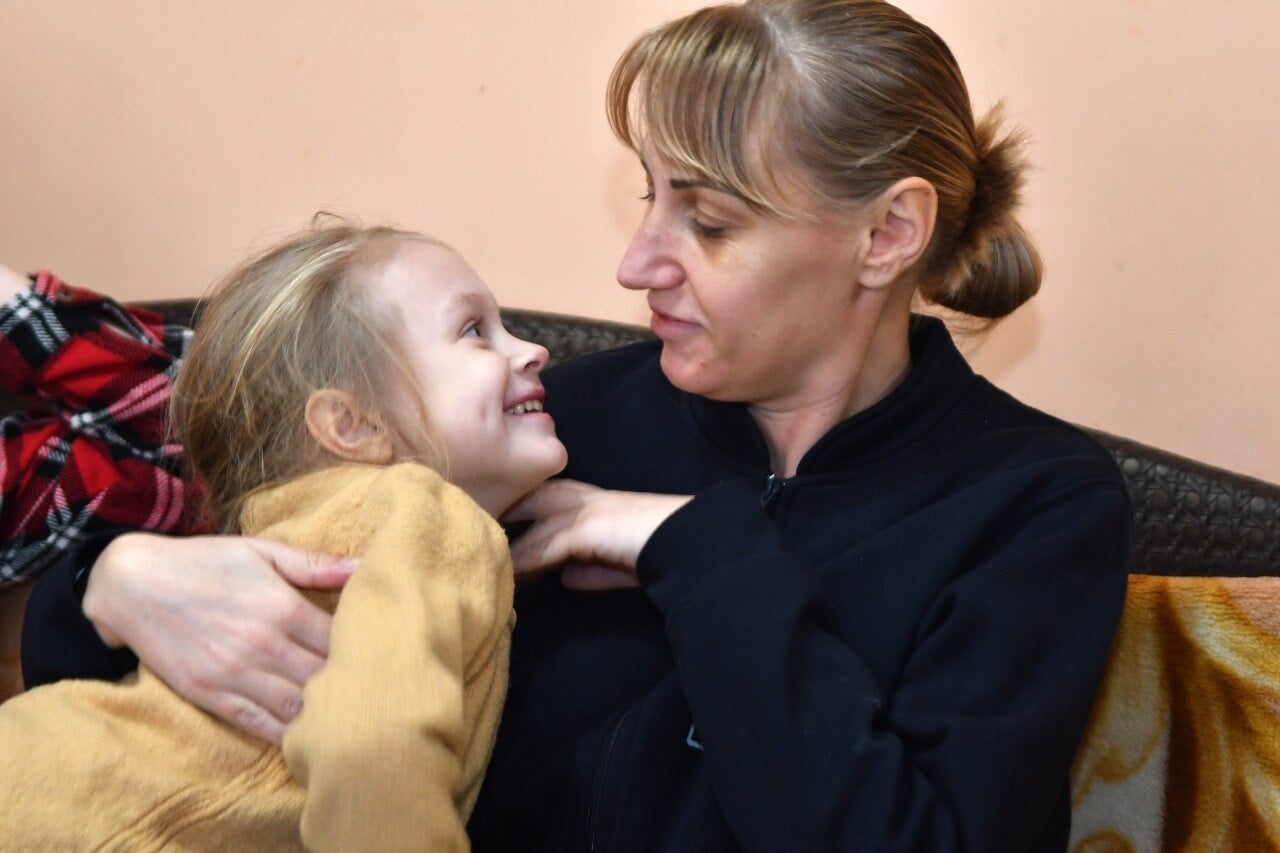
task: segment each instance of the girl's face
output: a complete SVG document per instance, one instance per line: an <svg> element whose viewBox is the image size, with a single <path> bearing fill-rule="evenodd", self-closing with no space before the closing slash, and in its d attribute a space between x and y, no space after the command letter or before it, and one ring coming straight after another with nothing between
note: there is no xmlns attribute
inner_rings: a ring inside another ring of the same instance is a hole
<svg viewBox="0 0 1280 853"><path fill-rule="evenodd" d="M405 241L382 267L376 284L382 294L402 311L405 329L405 349L431 419L430 430L446 454L442 474L496 516L530 490L565 466L568 454L556 435L551 417L542 411L544 392L538 375L549 359L545 347L513 337L503 327L494 297L476 274L455 251L425 242Z"/></svg>
<svg viewBox="0 0 1280 853"><path fill-rule="evenodd" d="M653 330L663 341L661 365L669 380L682 389L716 399L782 407L829 392L848 379L850 358L841 348L848 337L859 272L866 247L859 213L825 210L803 190L800 180L789 181L801 214L785 222L756 213L739 196L710 185L678 169L651 150L643 152L649 190L645 215L621 262L617 278L624 287L647 290Z"/></svg>

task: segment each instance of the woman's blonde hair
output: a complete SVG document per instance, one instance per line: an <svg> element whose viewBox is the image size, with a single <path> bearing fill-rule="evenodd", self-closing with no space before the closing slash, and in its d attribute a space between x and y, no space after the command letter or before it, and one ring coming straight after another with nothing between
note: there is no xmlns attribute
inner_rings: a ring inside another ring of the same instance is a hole
<svg viewBox="0 0 1280 853"><path fill-rule="evenodd" d="M379 295L372 279L404 240L444 245L423 235L388 227L364 227L321 213L310 228L288 238L245 262L218 284L203 307L192 346L179 371L171 404L172 425L193 469L206 488L205 518L221 532L238 532L241 506L252 490L304 473L318 466L325 457L305 427L305 408L313 391L330 388L347 392L410 447L417 447L426 437L426 413L401 343L404 319L396 308ZM402 405L386 405L391 399L419 404L412 424L401 413Z"/></svg>
<svg viewBox="0 0 1280 853"><path fill-rule="evenodd" d="M920 272L919 293L924 299L970 316L993 319L1007 315L1037 292L1042 274L1040 256L1014 216L1022 183L1021 134L1001 135L999 106L976 125L965 83L951 51L932 30L882 0L750 0L743 5L711 6L643 34L619 59L609 83L607 99L609 122L620 139L638 152L647 141L666 159L741 196L756 210L782 218L793 216L774 168L794 164L819 199L844 209L868 202L901 178L920 176L936 187L939 206L935 231Z"/></svg>

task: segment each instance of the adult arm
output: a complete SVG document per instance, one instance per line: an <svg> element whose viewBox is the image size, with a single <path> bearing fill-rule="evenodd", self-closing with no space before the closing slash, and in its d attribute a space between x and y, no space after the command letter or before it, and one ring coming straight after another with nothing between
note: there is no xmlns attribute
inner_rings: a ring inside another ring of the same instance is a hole
<svg viewBox="0 0 1280 853"><path fill-rule="evenodd" d="M354 563L290 548L273 542L241 537L171 537L129 532L110 539L91 562L82 562L84 551L69 555L42 576L27 605L23 636L24 678L31 684L67 676L117 678L135 665L125 646L185 699L252 735L279 743L286 724L298 711L303 683L320 668L328 648L329 615L306 600L294 587L329 589L342 587Z"/></svg>
<svg viewBox="0 0 1280 853"><path fill-rule="evenodd" d="M1129 523L1128 495L1112 477L1060 488L1018 511L982 545L983 556L942 590L923 623L894 690L885 694L865 662L831 630L834 609L814 568L787 551L749 483L725 482L697 496L659 528L640 556L638 574L647 593L664 615L668 637L722 813L741 844L752 849L927 849L1016 850L1032 848L1061 797L1077 741L1083 729L1123 600Z"/></svg>
<svg viewBox="0 0 1280 853"><path fill-rule="evenodd" d="M378 519L357 570L345 590L334 617L330 659L305 689L304 709L285 737L283 754L292 772L306 789L301 837L309 850L469 850L464 826L492 745L505 690L511 621L512 579L506 540L501 528L465 495L424 469L400 468L385 473L362 502L362 510Z"/></svg>

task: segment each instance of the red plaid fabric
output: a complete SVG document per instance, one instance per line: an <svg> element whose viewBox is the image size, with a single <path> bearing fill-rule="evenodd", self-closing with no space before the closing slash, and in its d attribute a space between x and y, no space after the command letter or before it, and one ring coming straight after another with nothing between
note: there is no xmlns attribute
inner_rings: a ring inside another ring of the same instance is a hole
<svg viewBox="0 0 1280 853"><path fill-rule="evenodd" d="M0 391L31 401L30 409L0 421L0 588L33 577L65 551L96 531L124 526L161 532L182 532L188 525L184 509L192 487L182 473L181 448L167 440L167 408L177 367L191 339L190 329L166 324L157 313L127 309L96 293L66 285L48 272L35 274L33 286L0 307Z"/></svg>

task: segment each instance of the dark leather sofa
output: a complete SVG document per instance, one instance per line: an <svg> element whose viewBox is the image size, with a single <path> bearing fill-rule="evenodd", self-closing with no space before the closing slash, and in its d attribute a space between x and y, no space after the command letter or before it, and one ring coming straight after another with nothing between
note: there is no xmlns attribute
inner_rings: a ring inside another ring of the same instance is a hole
<svg viewBox="0 0 1280 853"><path fill-rule="evenodd" d="M1116 456L1134 500L1135 526L1131 571L1143 574L1253 576L1280 574L1280 486L1217 468L1118 436L1094 430L1086 430ZM553 363L578 355L615 347L652 336L644 327L527 310L505 310L503 319L514 334L543 344L549 349ZM145 303L174 322L193 323L199 309L194 299ZM14 404L0 396L0 414L6 413Z"/></svg>

